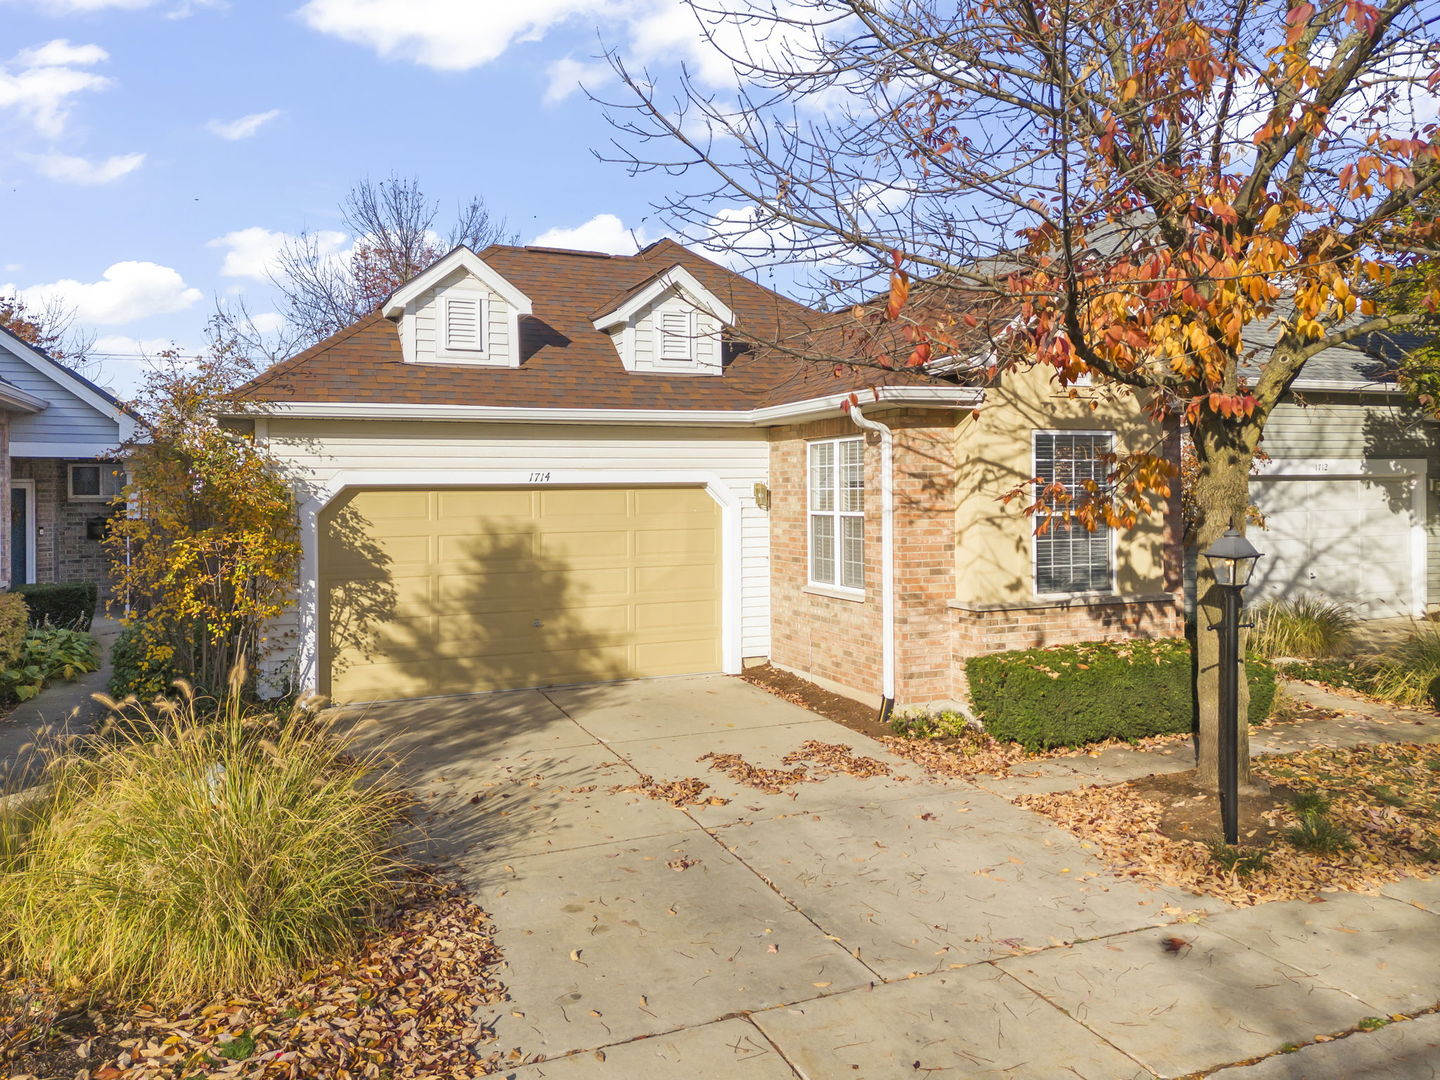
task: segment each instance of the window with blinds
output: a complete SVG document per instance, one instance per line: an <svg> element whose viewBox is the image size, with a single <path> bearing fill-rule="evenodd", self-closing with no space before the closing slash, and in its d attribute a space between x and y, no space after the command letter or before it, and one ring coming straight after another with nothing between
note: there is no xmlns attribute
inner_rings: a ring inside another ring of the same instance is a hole
<svg viewBox="0 0 1440 1080"><path fill-rule="evenodd" d="M1066 520L1063 514L1037 512L1034 542L1034 586L1037 594L1113 592L1113 548L1111 530L1102 523L1091 531L1078 521ZM1109 482L1110 458L1113 452L1113 434L1105 433L1036 432L1034 438L1034 472L1037 500L1045 488L1058 483L1078 502L1094 491L1103 491Z"/></svg>
<svg viewBox="0 0 1440 1080"><path fill-rule="evenodd" d="M864 442L860 436L813 441L808 444L808 496L809 576L810 583L858 590L864 588Z"/></svg>
<svg viewBox="0 0 1440 1080"><path fill-rule="evenodd" d="M444 302L444 341L446 350L478 352L484 351L483 317L483 303L479 297L447 297Z"/></svg>

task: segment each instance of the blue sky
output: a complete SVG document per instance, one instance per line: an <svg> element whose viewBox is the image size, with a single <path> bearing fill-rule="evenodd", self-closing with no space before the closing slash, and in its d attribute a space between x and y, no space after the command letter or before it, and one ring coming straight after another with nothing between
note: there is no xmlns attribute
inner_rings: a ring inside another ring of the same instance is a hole
<svg viewBox="0 0 1440 1080"><path fill-rule="evenodd" d="M659 175L635 178L591 153L612 135L599 108L576 89L577 79L603 86L609 69L597 63L598 34L639 62L695 61L717 86L727 73L714 54L703 54L690 14L673 0L0 0L0 147L0 289L34 299L56 294L98 338L102 381L127 393L142 370L133 355L173 341L196 349L216 297L242 291L253 313L274 310L263 267L280 234L338 228L337 205L355 179L394 172L418 177L425 191L447 206L476 192L528 242L631 251L631 229L645 242L664 234L648 205L677 181Z"/></svg>

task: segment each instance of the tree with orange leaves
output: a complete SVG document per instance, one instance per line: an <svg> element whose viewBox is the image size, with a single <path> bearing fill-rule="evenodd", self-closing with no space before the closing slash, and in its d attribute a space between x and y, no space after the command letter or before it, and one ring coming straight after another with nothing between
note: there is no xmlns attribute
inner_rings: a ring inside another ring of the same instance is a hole
<svg viewBox="0 0 1440 1080"><path fill-rule="evenodd" d="M636 96L612 112L633 170L693 168L717 182L678 195L663 208L678 232L745 257L814 266L821 300L853 320L861 345L817 360L922 366L935 357L985 357L990 372L1045 364L1067 386L1084 377L1133 396L1157 418L1184 417L1195 447L1192 542L1202 548L1247 516L1249 471L1270 414L1311 356L1422 324L1440 308L1440 283L1422 269L1440 248L1435 216L1415 211L1440 191L1440 142L1435 121L1440 72L1436 0L969 0L690 0L699 33L735 64L737 99L682 78L677 107L615 55L611 59ZM1114 461L1109 485L1060 508L1079 521L1126 527L1169 495L1176 469L1157 450ZM1197 637L1202 779L1216 775L1218 600L1202 567ZM1401 285L1406 303L1380 306Z"/></svg>

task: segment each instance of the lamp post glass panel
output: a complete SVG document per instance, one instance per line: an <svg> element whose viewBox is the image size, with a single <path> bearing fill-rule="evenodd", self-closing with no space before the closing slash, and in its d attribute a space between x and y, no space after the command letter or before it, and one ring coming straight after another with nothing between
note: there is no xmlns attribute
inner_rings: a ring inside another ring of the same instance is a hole
<svg viewBox="0 0 1440 1080"><path fill-rule="evenodd" d="M1219 632L1220 743L1219 748L1219 796L1225 843L1238 844L1238 713L1240 665L1239 642L1241 595L1261 554L1236 529L1231 528L1202 554L1208 561L1221 594L1222 616L1219 625L1209 627Z"/></svg>

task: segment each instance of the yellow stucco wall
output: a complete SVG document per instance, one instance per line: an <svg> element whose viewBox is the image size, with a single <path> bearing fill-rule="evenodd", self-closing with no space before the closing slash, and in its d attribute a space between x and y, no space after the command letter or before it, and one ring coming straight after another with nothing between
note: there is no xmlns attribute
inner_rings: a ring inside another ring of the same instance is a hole
<svg viewBox="0 0 1440 1080"><path fill-rule="evenodd" d="M1006 374L1001 384L989 388L980 416L965 419L957 427L956 594L959 601L974 604L1023 604L1035 602L1033 566L1033 519L1021 509L1032 500L1027 494L1003 504L1000 497L1033 476L1032 434L1038 430L1113 431L1117 453L1156 448L1162 433L1135 397L1101 389L1078 388L1074 398L1061 388L1048 368ZM1115 592L1127 596L1160 593L1165 587L1163 506L1157 506L1155 513L1130 530L1117 533L1115 547Z"/></svg>

